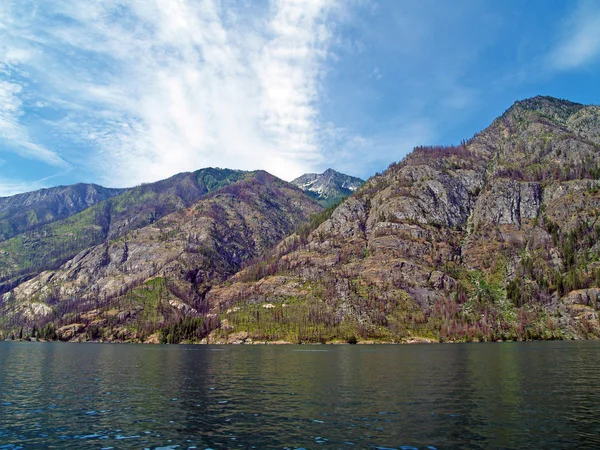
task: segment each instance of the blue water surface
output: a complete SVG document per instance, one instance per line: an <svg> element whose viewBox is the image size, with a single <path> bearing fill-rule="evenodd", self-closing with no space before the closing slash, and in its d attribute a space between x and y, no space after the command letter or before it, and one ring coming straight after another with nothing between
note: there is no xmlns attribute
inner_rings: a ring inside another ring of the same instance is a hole
<svg viewBox="0 0 600 450"><path fill-rule="evenodd" d="M250 449L254 448L295 449L333 448L348 449L545 448L600 448L600 390L596 387L600 368L600 342L578 342L349 346L173 346L0 342L0 449L55 448Z"/></svg>

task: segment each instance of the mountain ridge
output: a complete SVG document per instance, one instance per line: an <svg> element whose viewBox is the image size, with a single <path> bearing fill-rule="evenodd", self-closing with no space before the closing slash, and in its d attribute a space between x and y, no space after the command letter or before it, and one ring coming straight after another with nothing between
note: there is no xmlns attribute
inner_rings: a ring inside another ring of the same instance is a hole
<svg viewBox="0 0 600 450"><path fill-rule="evenodd" d="M22 233L0 243L0 294L44 270L56 268L84 249L101 243L108 239L116 239L126 232L149 224L172 212L190 205L209 192L246 176L246 172L227 169L205 168L197 171L178 174L166 179L128 189L118 195L105 200L64 219L46 224L27 233Z"/></svg>
<svg viewBox="0 0 600 450"><path fill-rule="evenodd" d="M4 241L19 234L38 228L49 223L69 217L105 200L124 193L127 189L106 188L96 184L79 183L68 186L58 186L0 198L0 242Z"/></svg>
<svg viewBox="0 0 600 450"><path fill-rule="evenodd" d="M600 335L597 307L600 302L598 240L600 229L595 223L599 212L600 109L596 106L584 106L542 97L516 103L490 126L459 146L418 147L401 162L392 164L383 174L373 177L314 230L301 247L281 245L275 259L264 263L267 268L256 281L240 272L229 284L213 289L208 295L214 311L220 311L228 326L214 330L211 342L244 342L278 340L296 342L346 341L351 340L399 342L416 340L447 341L596 338ZM266 315L260 305L268 302L272 307ZM251 266L246 273L257 273ZM280 310L285 320L277 317Z"/></svg>
<svg viewBox="0 0 600 450"><path fill-rule="evenodd" d="M95 327L112 323L115 330L108 332L113 339L154 334L158 324L165 325L185 315L193 318L206 311L203 305L204 293L213 283L222 281L239 270L242 264L275 244L311 214L320 210L320 206L295 187L263 171L247 172L239 180L210 192L188 207L177 210L150 224L130 231L120 237L86 249L56 269L45 272L21 284L2 297L4 315L11 318L13 323L24 324L39 320L44 324L58 313L57 337L72 337L87 326L81 324L83 316ZM135 319L135 332L122 324ZM111 310L119 311L116 317L111 316Z"/></svg>
<svg viewBox="0 0 600 450"><path fill-rule="evenodd" d="M119 272L125 254L131 254L136 239L154 235L146 244L164 249L155 254L168 256L171 246L184 249L154 275L116 295L109 304L102 304L104 287L93 288L84 278L79 281L89 300L77 304L82 293L68 294L69 287L84 271L77 260L57 271L46 273L3 294L1 302L9 317L15 305L25 305L31 315L27 324L45 325L43 336L68 340L240 343L283 341L297 343L362 341L369 342L480 341L543 339L600 338L600 136L600 107L536 96L515 103L481 132L457 146L417 147L401 161L368 180L340 204L322 211L295 187L262 174L224 186L200 200L198 214L211 227L200 227L206 252L203 258L185 250L185 245L196 242L185 218L193 211L182 209L139 230L129 231L131 237L110 243L106 258L98 247L94 264ZM277 234L258 250L246 240L271 232ZM36 310L52 309L51 321L36 322ZM203 266L205 260L213 274L197 276L195 269ZM303 205L293 220L285 210L294 204ZM232 266L227 261L234 255L246 255ZM30 299L38 292L44 293L35 307ZM254 230L229 225L254 223ZM161 316L158 322L150 320L145 313ZM55 305L55 288L60 295Z"/></svg>

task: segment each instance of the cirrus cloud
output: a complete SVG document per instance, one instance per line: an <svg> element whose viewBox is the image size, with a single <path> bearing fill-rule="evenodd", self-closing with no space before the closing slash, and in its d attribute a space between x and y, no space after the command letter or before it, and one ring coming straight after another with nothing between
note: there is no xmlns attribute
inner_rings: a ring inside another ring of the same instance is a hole
<svg viewBox="0 0 600 450"><path fill-rule="evenodd" d="M15 69L0 89L0 95L7 99L0 114L0 130L22 153L56 165L71 163L87 168L100 181L110 185L125 186L164 178L178 172L209 166L223 166L245 169L261 168L288 179L312 168L322 157L318 143L321 124L317 107L332 31L330 19L337 5L331 0L281 0L259 5L239 3L225 9L220 2L211 0L102 1L83 2L65 0L40 5L12 2L0 17L8 17L0 31L13 55L4 52L2 63ZM78 151L53 152L29 139L22 118L33 111L38 115L53 143L60 148L62 143L76 144ZM36 105L27 105L28 97L36 99Z"/></svg>
<svg viewBox="0 0 600 450"><path fill-rule="evenodd" d="M576 69L595 61L600 57L600 7L597 2L581 1L565 22L562 37L550 54L549 59L550 65L557 70L567 70Z"/></svg>

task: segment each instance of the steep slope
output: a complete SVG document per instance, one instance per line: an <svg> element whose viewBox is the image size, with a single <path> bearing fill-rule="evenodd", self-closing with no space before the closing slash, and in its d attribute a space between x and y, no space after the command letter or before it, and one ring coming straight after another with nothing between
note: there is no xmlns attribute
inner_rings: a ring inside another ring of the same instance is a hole
<svg viewBox="0 0 600 450"><path fill-rule="evenodd" d="M107 199L123 193L126 189L111 189L93 184L79 184L68 186L62 186L30 192L9 197L0 198L0 242L17 235L55 221L69 217Z"/></svg>
<svg viewBox="0 0 600 450"><path fill-rule="evenodd" d="M337 172L332 169L328 169L324 173L320 174L311 173L305 174L294 180L291 183L303 190L306 193L316 199L322 206L327 207L337 203L342 199L349 196L363 184L364 180Z"/></svg>
<svg viewBox="0 0 600 450"><path fill-rule="evenodd" d="M6 328L44 324L53 319L52 329L63 339L103 338L108 340L145 338L163 326L178 324L184 317L201 319L208 310L204 295L214 283L221 282L238 271L246 263L274 245L321 208L297 188L264 172L247 173L241 180L213 192L188 208L175 212L147 226L124 234L119 238L85 250L56 270L45 272L1 297Z"/></svg>
<svg viewBox="0 0 600 450"><path fill-rule="evenodd" d="M54 269L83 250L108 240L115 239L130 231L150 224L170 213L189 206L209 192L239 180L247 176L245 172L226 169L207 168L191 173L182 173L165 180L132 188L121 194L104 201L68 218L48 224L0 243L0 293L6 292L21 282L47 269Z"/></svg>
<svg viewBox="0 0 600 450"><path fill-rule="evenodd" d="M238 273L229 283L212 289L206 296L213 313L220 317L221 326L211 334L212 341L284 340L294 342L313 342L352 339L394 341L421 340L474 340L580 338L600 336L597 308L600 298L600 181L600 108L544 97L517 102L481 134L457 147L417 148L399 164L392 164L387 171L369 181L314 228L286 239L265 260Z"/></svg>

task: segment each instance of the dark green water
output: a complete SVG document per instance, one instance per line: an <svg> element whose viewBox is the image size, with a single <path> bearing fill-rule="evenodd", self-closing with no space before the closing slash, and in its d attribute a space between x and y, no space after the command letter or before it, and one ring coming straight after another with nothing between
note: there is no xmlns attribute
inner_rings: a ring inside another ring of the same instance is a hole
<svg viewBox="0 0 600 450"><path fill-rule="evenodd" d="M600 448L600 342L564 342L391 346L163 346L0 342L0 448L282 448Z"/></svg>

